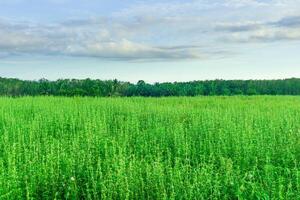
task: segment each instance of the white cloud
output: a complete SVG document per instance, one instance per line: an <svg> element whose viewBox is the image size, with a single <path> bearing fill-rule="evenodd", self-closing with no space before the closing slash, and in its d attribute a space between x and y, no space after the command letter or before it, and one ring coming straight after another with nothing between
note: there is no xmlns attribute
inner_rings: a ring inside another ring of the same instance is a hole
<svg viewBox="0 0 300 200"><path fill-rule="evenodd" d="M260 22L254 22L232 23L223 23L215 25L215 30L224 32L224 38L223 36L224 41L229 42L234 42L251 43L255 42L257 43L278 42L300 40L300 25L299 16L293 16L291 17L286 17L277 21L273 22L268 22L264 23Z"/></svg>
<svg viewBox="0 0 300 200"><path fill-rule="evenodd" d="M79 18L51 24L47 23L20 22L4 20L0 21L0 55L15 54L26 54L59 55L92 57L115 60L163 60L186 59L202 59L221 56L231 51L230 47L232 43L240 42L245 43L296 40L300 40L299 31L299 18L296 14L300 7L300 0L218 0L214 1L204 0L196 0L192 1L177 1L149 3L145 2L133 5L107 16L87 18ZM52 0L56 3L63 3L63 1ZM0 0L0 4L7 1Z"/></svg>
<svg viewBox="0 0 300 200"><path fill-rule="evenodd" d="M185 49L171 48L163 48L153 45L140 42L135 42L125 38L120 37L124 35L130 36L130 34L119 34L115 29L108 30L108 29L103 22L96 23L92 22L85 24L81 24L73 21L67 26L62 24L42 25L33 25L11 24L2 22L0 26L0 52L15 54L31 54L54 55L81 56L90 57L96 57L105 59L122 60L156 60L179 59L197 59L202 58L202 53L196 48L189 48L187 45ZM77 26L69 26L72 23Z"/></svg>

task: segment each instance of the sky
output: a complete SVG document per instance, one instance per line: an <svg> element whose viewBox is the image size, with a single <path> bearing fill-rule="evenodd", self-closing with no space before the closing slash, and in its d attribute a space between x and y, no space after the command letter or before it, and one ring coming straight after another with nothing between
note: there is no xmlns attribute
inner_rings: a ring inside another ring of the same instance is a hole
<svg viewBox="0 0 300 200"><path fill-rule="evenodd" d="M146 0L6 0L0 0L0 76L5 77L35 80L43 78L54 80L61 78L69 78L116 79L133 82L144 80L148 82L167 82L218 79L278 79L294 77L300 77L300 0Z"/></svg>

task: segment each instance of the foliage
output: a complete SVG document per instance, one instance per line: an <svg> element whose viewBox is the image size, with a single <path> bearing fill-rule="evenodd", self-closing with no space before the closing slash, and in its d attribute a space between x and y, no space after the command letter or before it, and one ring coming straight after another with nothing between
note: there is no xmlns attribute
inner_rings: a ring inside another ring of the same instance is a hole
<svg viewBox="0 0 300 200"><path fill-rule="evenodd" d="M9 96L38 96L42 95L61 96L97 96L101 97L114 96L143 96L147 97L176 96L211 96L222 95L226 96L235 95L300 95L300 79L270 80L222 80L202 81L182 82L149 84L141 80L136 85L128 82L123 82L116 80L106 80L108 81L86 79L82 80L72 79L62 79L55 81L49 81L45 79L42 79L38 81L25 81L14 79L0 78L0 95Z"/></svg>
<svg viewBox="0 0 300 200"><path fill-rule="evenodd" d="M0 199L139 199L298 199L300 192L300 139L300 97L283 96L274 97L264 96L241 97L208 97L136 98L46 97L0 98ZM91 91L100 89L91 87Z"/></svg>

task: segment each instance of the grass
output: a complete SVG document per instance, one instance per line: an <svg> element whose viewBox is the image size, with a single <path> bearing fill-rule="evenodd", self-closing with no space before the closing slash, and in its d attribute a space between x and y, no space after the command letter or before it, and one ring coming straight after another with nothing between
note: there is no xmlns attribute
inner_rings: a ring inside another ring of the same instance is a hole
<svg viewBox="0 0 300 200"><path fill-rule="evenodd" d="M300 97L268 97L264 96L246 97L236 97L157 98L68 98L48 97L0 98L0 199L137 199L300 199Z"/></svg>

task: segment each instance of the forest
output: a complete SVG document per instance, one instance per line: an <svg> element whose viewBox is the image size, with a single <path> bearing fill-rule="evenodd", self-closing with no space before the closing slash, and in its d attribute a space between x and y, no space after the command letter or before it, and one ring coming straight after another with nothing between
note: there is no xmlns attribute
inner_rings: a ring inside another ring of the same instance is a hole
<svg viewBox="0 0 300 200"><path fill-rule="evenodd" d="M85 79L81 80L77 79L61 79L54 81L43 79L33 81L8 78L0 78L0 95L3 96L81 96L96 96L100 97L119 96L129 97L132 96L157 97L176 96L221 96L244 95L300 95L300 78L295 78L276 80L208 80L204 81L176 82L172 83L170 82L149 84L142 80L139 81L135 84L129 82L125 82L117 80L99 80Z"/></svg>

